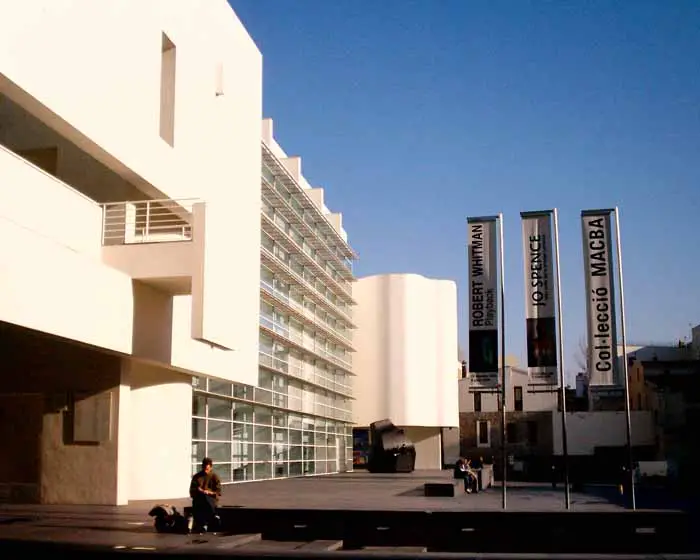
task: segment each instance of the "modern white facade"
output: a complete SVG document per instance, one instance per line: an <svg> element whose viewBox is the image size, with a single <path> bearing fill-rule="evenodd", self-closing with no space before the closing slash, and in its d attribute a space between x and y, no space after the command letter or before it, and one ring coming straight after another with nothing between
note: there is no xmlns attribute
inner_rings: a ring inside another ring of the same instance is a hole
<svg viewBox="0 0 700 560"><path fill-rule="evenodd" d="M124 0L110 3L85 0L0 1L0 169L0 348L4 361L0 400L0 498L58 503L123 504L131 500L185 497L192 468L206 453L214 456L224 480L246 480L341 470L350 435L351 256L339 215L324 207L322 190L308 188L297 158L287 158L272 137L271 122L262 121L262 56L226 1ZM296 242L288 223L302 217Z"/></svg>
<svg viewBox="0 0 700 560"><path fill-rule="evenodd" d="M357 302L354 370L356 374L354 392L354 417L357 425L365 427L376 421L388 418L396 425L405 428L407 435L417 446L416 468L442 468L441 428L459 427L457 387L458 381L455 376L455 364L458 353L457 314L457 290L454 281L431 279L413 274L388 274L361 278L355 283L354 296Z"/></svg>

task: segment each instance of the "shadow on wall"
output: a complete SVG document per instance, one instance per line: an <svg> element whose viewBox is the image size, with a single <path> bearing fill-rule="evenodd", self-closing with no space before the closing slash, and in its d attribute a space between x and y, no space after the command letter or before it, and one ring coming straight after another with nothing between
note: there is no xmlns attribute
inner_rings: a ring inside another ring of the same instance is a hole
<svg viewBox="0 0 700 560"><path fill-rule="evenodd" d="M132 284L133 298L133 323L132 346L134 356L156 361L170 365L172 358L173 304L173 296L139 281L134 280Z"/></svg>

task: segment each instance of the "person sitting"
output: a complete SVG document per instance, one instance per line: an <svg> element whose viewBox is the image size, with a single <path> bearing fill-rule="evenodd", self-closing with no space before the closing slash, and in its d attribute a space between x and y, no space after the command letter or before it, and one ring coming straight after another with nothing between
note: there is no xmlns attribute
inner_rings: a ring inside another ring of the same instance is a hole
<svg viewBox="0 0 700 560"><path fill-rule="evenodd" d="M478 493L479 489L479 485L477 472L472 468L471 461L467 459L464 463L464 470L465 474L464 479L464 489L466 493Z"/></svg>
<svg viewBox="0 0 700 560"><path fill-rule="evenodd" d="M222 492L221 480L213 470L213 460L207 457L203 459L201 470L193 476L190 486L190 496L192 500L193 522L194 520L193 532L204 533L211 529L213 524L218 524L218 517L216 513L217 504Z"/></svg>
<svg viewBox="0 0 700 560"><path fill-rule="evenodd" d="M454 467L453 474L453 479L463 479L465 476L466 470L464 466L466 461L460 457L456 462Z"/></svg>

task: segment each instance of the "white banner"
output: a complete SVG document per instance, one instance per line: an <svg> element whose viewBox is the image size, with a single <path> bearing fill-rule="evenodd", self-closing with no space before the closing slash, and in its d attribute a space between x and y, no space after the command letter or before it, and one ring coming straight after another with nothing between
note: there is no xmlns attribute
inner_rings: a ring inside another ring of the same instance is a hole
<svg viewBox="0 0 700 560"><path fill-rule="evenodd" d="M598 211L583 211L581 216L582 224L587 315L588 343L587 361L590 385L614 385L617 347L616 332L615 297L613 271L613 260L611 226L611 210L600 210Z"/></svg>
<svg viewBox="0 0 700 560"><path fill-rule="evenodd" d="M497 290L498 272L498 252L497 217L487 218L468 218L469 305L469 372L470 386L482 388L498 387L498 294Z"/></svg>
<svg viewBox="0 0 700 560"><path fill-rule="evenodd" d="M522 225L522 237L524 256L524 272L526 307L527 361L528 372L531 384L558 384L557 367L557 342L554 267L552 232L552 211L545 212L529 212L521 213Z"/></svg>

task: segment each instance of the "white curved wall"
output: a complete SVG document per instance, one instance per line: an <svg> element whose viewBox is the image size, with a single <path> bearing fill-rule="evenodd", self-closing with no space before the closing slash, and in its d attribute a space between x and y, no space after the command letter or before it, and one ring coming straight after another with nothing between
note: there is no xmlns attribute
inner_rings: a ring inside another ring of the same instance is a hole
<svg viewBox="0 0 700 560"><path fill-rule="evenodd" d="M390 274L360 278L354 286L353 295L356 301L354 343L356 351L353 361L356 375L354 393L357 400L354 404L355 423L366 425L387 417L399 426L458 427L458 382L454 369L458 351L457 314L457 289L454 281L430 279L414 274Z"/></svg>

